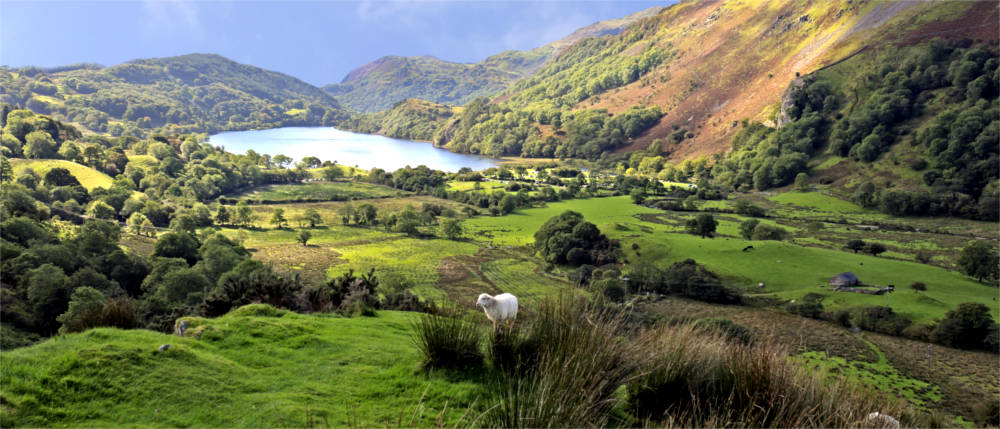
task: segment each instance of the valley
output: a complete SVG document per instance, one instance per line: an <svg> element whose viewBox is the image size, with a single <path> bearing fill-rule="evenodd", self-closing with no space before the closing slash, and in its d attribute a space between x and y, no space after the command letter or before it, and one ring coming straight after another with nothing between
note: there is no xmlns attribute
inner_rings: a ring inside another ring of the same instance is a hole
<svg viewBox="0 0 1000 429"><path fill-rule="evenodd" d="M341 83L323 87L209 53L136 60L113 66L0 67L0 426L393 427L1000 427L1000 267L997 250L1000 239L1000 8L989 2L717 2L682 2L596 23L534 50L502 52L470 65L425 57L386 56L352 71ZM516 320L494 320L489 301L504 293L516 295Z"/></svg>

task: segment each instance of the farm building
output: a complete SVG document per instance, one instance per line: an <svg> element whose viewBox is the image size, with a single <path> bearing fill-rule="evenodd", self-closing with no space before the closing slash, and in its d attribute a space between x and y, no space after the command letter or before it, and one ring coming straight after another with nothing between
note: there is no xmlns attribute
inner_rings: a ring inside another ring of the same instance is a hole
<svg viewBox="0 0 1000 429"><path fill-rule="evenodd" d="M834 287L848 287L860 285L861 283L857 276L852 272L846 272L835 275L830 281L830 285Z"/></svg>

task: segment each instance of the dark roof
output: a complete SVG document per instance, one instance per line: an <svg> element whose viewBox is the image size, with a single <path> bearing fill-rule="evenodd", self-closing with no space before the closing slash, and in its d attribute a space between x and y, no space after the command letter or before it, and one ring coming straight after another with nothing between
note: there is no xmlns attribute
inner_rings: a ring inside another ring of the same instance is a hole
<svg viewBox="0 0 1000 429"><path fill-rule="evenodd" d="M847 272L838 274L831 279L831 283L842 283L855 284L860 282L857 276L852 272Z"/></svg>

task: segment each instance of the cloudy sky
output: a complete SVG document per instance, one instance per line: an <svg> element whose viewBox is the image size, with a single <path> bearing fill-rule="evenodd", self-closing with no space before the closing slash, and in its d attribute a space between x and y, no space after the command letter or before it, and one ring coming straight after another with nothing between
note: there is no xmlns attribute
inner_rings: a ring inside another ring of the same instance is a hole
<svg viewBox="0 0 1000 429"><path fill-rule="evenodd" d="M612 19L667 2L639 0L599 1L470 1L272 1L222 0L183 1L161 0L133 1L100 1L0 0L0 64L10 66L36 65L46 67L82 62L111 65L137 58L148 58L194 53L217 53L237 61L286 73L316 85L339 82L350 70L384 55L432 55L449 61L474 62L506 49L530 49L558 39L578 28L600 20Z"/></svg>

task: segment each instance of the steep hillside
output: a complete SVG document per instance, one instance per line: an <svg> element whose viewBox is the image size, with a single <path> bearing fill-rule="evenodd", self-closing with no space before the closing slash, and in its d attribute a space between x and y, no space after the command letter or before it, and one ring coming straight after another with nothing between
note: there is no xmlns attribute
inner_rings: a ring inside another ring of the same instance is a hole
<svg viewBox="0 0 1000 429"><path fill-rule="evenodd" d="M385 56L351 71L341 83L325 86L325 90L336 96L344 105L363 112L371 112L389 109L398 101L410 98L418 98L451 105L464 104L476 97L491 95L503 90L516 81L530 75L565 48L583 39L617 34L630 23L658 12L661 8L657 7L641 11L622 18L598 22L579 29L562 39L529 51L505 51L487 58L481 62L468 64L449 62L430 56L411 57Z"/></svg>
<svg viewBox="0 0 1000 429"><path fill-rule="evenodd" d="M316 125L333 124L347 117L336 101L327 93L295 78L279 73L237 63L217 55L193 54L176 57L138 60L104 68L88 64L48 69L29 67L16 69L0 68L0 101L24 106L38 113L50 114L55 118L76 123L96 132L107 132L114 135L128 134L143 135L158 129L165 132L208 132L288 125Z"/></svg>
<svg viewBox="0 0 1000 429"><path fill-rule="evenodd" d="M773 122L781 93L797 75L806 74L861 51L889 43L917 43L932 37L997 39L997 9L994 3L948 2L774 2L707 1L682 3L668 8L654 17L638 21L616 36L582 42L572 47L527 80L522 80L496 99L513 108L545 112L548 117L559 111L603 108L614 114L635 106L658 106L666 113L657 124L632 143L617 149L624 152L646 147L655 138L672 138L677 143L664 148L675 160L727 150L738 120L748 118ZM647 70L651 53L669 54Z"/></svg>
<svg viewBox="0 0 1000 429"><path fill-rule="evenodd" d="M356 116L349 120L341 123L340 126L362 133L383 135L394 138L425 141L432 140L436 132L455 114L462 109L424 100L416 99L407 99L394 104L391 109L365 115Z"/></svg>

